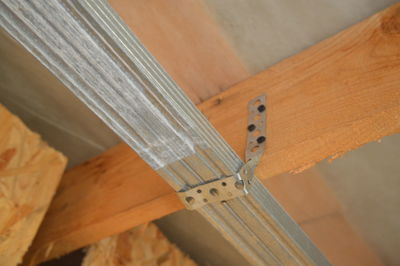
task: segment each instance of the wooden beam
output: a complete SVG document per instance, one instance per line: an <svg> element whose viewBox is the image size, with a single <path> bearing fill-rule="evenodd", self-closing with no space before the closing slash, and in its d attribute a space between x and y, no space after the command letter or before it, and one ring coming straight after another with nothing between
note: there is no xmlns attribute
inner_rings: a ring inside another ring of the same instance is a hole
<svg viewBox="0 0 400 266"><path fill-rule="evenodd" d="M13 115L4 107L0 104L0 265L8 265L12 266L17 265L21 262L24 254L28 249L36 233L58 185L66 165L66 158L60 153L56 151L43 142L38 134L32 132L24 125L20 119Z"/></svg>
<svg viewBox="0 0 400 266"><path fill-rule="evenodd" d="M257 170L257 177L264 179L286 172L299 172L326 158L333 159L368 142L378 140L382 137L400 132L400 49L400 4L397 4L291 58L287 59L271 68L233 87L198 106L238 154L244 155L247 122L246 105L250 99L264 93L268 94L268 144L267 151ZM39 261L58 256L101 239L115 233L124 231L149 219L154 219L183 207L170 189L125 145L121 144L78 169L74 169L66 176L31 250L31 255Z"/></svg>
<svg viewBox="0 0 400 266"><path fill-rule="evenodd" d="M119 145L85 163L66 172L61 181L59 188L43 223L41 229L32 246L34 253L29 254L25 261L29 261L33 264L46 258L53 258L100 240L105 237L119 233L133 227L156 219L184 208L183 204L179 201L171 187L160 177L126 145ZM127 162L130 166L127 170L126 166ZM46 243L45 248L41 243ZM118 160L112 160L118 156ZM39 246L39 250L34 249Z"/></svg>

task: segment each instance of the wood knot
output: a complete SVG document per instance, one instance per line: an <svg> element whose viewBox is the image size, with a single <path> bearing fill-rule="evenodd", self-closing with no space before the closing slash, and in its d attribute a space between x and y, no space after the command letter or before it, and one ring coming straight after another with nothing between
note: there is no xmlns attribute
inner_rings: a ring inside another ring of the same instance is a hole
<svg viewBox="0 0 400 266"><path fill-rule="evenodd" d="M222 103L223 99L219 97L215 100L215 105L220 105Z"/></svg>
<svg viewBox="0 0 400 266"><path fill-rule="evenodd" d="M16 153L16 149L14 148L10 148L6 150L1 154L0 155L0 170L5 168L12 159Z"/></svg>
<svg viewBox="0 0 400 266"><path fill-rule="evenodd" d="M384 34L400 34L400 7L395 9L387 15L382 18L381 24L381 28Z"/></svg>

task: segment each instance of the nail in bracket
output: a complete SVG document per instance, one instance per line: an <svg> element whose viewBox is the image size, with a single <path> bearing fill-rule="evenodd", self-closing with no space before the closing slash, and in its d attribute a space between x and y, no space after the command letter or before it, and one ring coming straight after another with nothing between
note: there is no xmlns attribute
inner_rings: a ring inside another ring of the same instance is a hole
<svg viewBox="0 0 400 266"><path fill-rule="evenodd" d="M247 195L251 184L251 180L254 176L254 172L264 152L266 139L266 102L265 95L262 95L251 100L248 105L248 112L249 112L247 132L247 143L245 157L246 162L237 173L233 175L212 180L195 186L187 190L181 191L177 193L180 198L185 205L187 209L194 210L210 203L219 202L223 203L228 200Z"/></svg>

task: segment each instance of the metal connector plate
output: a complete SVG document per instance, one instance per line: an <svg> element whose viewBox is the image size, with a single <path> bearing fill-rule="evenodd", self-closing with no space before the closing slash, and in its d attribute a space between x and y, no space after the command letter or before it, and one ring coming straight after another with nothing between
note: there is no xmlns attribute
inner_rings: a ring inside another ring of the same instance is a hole
<svg viewBox="0 0 400 266"><path fill-rule="evenodd" d="M247 143L246 148L245 159L246 163L255 158L261 158L262 154L264 153L266 140L266 95L261 95L251 100L248 104L248 116L247 139Z"/></svg>
<svg viewBox="0 0 400 266"><path fill-rule="evenodd" d="M231 176L220 179L217 179L213 181L207 183L201 184L195 187L188 190L182 192L178 192L178 196L180 197L186 208L191 210L199 208L207 204L214 202L221 202L241 196L245 196L248 192L246 188L245 180L238 180L236 176Z"/></svg>
<svg viewBox="0 0 400 266"><path fill-rule="evenodd" d="M237 173L231 176L219 178L208 182L199 184L189 189L178 192L178 195L185 205L187 209L194 210L211 203L222 202L248 194L248 190L251 185L255 170L265 150L266 134L266 98L264 94L251 100L248 104L248 116L247 139L245 158L245 164L241 167Z"/></svg>

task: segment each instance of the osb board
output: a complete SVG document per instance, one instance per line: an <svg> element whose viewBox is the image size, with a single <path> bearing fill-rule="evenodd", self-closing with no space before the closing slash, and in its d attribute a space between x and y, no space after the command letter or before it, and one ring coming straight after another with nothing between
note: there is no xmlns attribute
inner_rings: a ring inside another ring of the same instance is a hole
<svg viewBox="0 0 400 266"><path fill-rule="evenodd" d="M43 218L62 175L67 161L65 157L60 153L49 147L46 143L41 140L40 136L32 132L15 116L0 105L0 226L0 265L5 265L10 266L19 264L34 237Z"/></svg>
<svg viewBox="0 0 400 266"><path fill-rule="evenodd" d="M157 227L152 223L141 225L123 233L106 238L95 244L91 245L83 262L83 266L98 266L102 265L113 266L151 266L155 265L164 266L193 266L198 265L193 261L167 239Z"/></svg>

